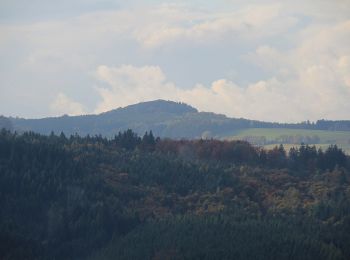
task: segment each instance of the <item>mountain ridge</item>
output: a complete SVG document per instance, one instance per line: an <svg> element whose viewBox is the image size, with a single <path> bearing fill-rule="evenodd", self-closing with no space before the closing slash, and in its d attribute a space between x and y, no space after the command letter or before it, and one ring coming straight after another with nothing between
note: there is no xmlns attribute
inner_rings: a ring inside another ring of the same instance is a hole
<svg viewBox="0 0 350 260"><path fill-rule="evenodd" d="M68 135L74 134L85 135L99 135L111 137L119 132L130 128L139 134L152 130L156 136L174 138L222 138L240 129L259 128L285 128L302 129L325 130L335 130L350 131L350 121L344 120L340 121L319 120L315 123L306 122L300 123L279 123L245 119L243 118L231 118L224 115L211 112L199 112L196 108L184 103L158 99L158 100L142 102L124 107L122 107L98 114L93 114L74 116L65 115L58 117L51 117L36 119L30 119L7 117L1 117L0 124L0 128L4 127L18 132L31 131L37 132L43 134L58 133L62 132Z"/></svg>

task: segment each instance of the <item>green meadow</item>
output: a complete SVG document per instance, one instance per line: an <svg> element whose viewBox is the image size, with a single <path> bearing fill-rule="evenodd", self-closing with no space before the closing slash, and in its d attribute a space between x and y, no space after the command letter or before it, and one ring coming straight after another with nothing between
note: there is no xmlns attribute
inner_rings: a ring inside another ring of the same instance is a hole
<svg viewBox="0 0 350 260"><path fill-rule="evenodd" d="M226 135L225 139L236 140L246 140L252 143L252 144L262 146L268 149L272 148L279 144L283 144L288 151L292 147L298 146L302 143L310 145L314 145L318 148L326 149L330 145L335 144L339 147L343 149L346 153L350 154L350 131L337 131L315 130L301 129L269 128L249 128Z"/></svg>

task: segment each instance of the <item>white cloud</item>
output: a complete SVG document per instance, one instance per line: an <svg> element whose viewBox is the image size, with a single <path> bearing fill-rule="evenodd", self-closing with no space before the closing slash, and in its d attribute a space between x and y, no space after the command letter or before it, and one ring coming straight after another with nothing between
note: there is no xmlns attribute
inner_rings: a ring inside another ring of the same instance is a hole
<svg viewBox="0 0 350 260"><path fill-rule="evenodd" d="M276 78L251 84L247 86L240 86L231 81L223 79L215 81L208 87L199 84L189 89L183 89L168 81L160 68L153 66L135 67L129 65L116 68L104 66L100 66L97 71L98 78L109 85L104 88L96 88L102 99L95 112L103 112L118 107L138 102L156 99L167 99L185 102L194 106L200 110L226 114L230 116L273 121L300 121L306 118L314 120L322 118L346 118L350 107L348 100L350 100L350 92L338 91L341 87L330 85L335 80L332 75L327 75L328 71L321 66L311 67L296 78L291 78L287 81L282 82ZM342 68L349 65L343 57L340 63Z"/></svg>
<svg viewBox="0 0 350 260"><path fill-rule="evenodd" d="M176 96L179 91L173 83L167 82L164 74L160 68L156 66L146 66L138 68L130 65L126 65L116 68L112 68L105 66L99 66L97 70L97 77L102 81L106 82L109 86L106 88L96 88L103 101L97 105L95 112L103 112L120 106L124 106L142 101L145 101L157 99L165 99L169 96L176 99Z"/></svg>
<svg viewBox="0 0 350 260"><path fill-rule="evenodd" d="M350 6L348 0L320 0L316 2L311 0L259 1L230 0L221 2L223 8L209 9L201 8L191 1L174 4L143 4L135 0L131 6L115 9L101 8L87 12L79 10L64 18L47 19L32 19L40 22L24 23L20 21L0 24L0 76L3 82L0 87L0 93L42 93L25 100L34 107L33 111L47 111L48 106L56 114L64 113L77 114L89 110L61 93L69 93L75 98L79 97L89 109L99 112L141 101L163 98L187 102L205 111L213 111L234 116L268 120L295 121L320 118L349 119L350 81ZM25 115L26 111L19 111L18 99L14 94L8 94L6 102L0 102L1 111L18 110L10 113ZM97 78L107 84L96 89L102 101L94 108L96 100L91 93L96 82L91 73L97 68ZM179 87L174 82L186 81L188 77L191 82L189 88ZM60 93L53 104L49 104L52 93ZM235 82L224 78L230 74ZM157 66L147 66L147 64L160 64L161 68ZM202 83L194 86L193 81ZM65 10L69 4L65 0Z"/></svg>
<svg viewBox="0 0 350 260"><path fill-rule="evenodd" d="M44 21L27 24L6 25L0 26L1 35L7 35L0 40L6 42L20 38L34 47L35 51L50 48L49 52L64 50L72 52L78 50L83 51L87 48L112 46L113 42L128 39L136 40L141 45L148 48L154 48L180 41L193 42L203 44L207 42L226 40L230 39L236 41L257 39L285 32L297 24L298 20L293 14L286 14L283 9L284 5L277 3L248 5L241 9L222 12L213 12L192 8L188 5L178 4L163 4L155 6L106 11L97 11L62 20Z"/></svg>
<svg viewBox="0 0 350 260"><path fill-rule="evenodd" d="M246 58L262 68L274 73L279 81L283 82L283 88L287 91L291 100L296 100L296 104L302 111L304 118L316 119L325 117L327 118L340 119L349 118L350 104L350 93L349 82L350 68L349 64L350 52L350 20L337 23L333 25L321 26L311 26L301 32L298 39L297 47L287 51L283 50L278 50L268 46L262 46L258 48L255 53L247 55Z"/></svg>
<svg viewBox="0 0 350 260"><path fill-rule="evenodd" d="M190 89L183 89L168 81L159 67L148 66L142 67L134 67L129 65L116 68L110 68L106 66L99 66L97 73L99 79L109 84L109 87L97 89L102 99L101 103L99 103L95 112L103 112L118 107L142 101L157 99L167 99L185 102L194 106L203 111L212 111L225 114L236 117L245 117L259 119L272 120L276 118L283 119L293 119L290 114L286 116L279 108L284 107L288 104L288 97L284 96L283 93L278 93L279 84L276 80L262 81L244 88L232 82L223 79L213 82L211 86L207 87L199 84Z"/></svg>
<svg viewBox="0 0 350 260"><path fill-rule="evenodd" d="M83 105L79 103L72 100L64 94L63 93L59 93L51 104L50 107L52 113L57 116L65 114L72 115L81 115L85 113L85 109Z"/></svg>
<svg viewBox="0 0 350 260"><path fill-rule="evenodd" d="M335 0L331 1L327 0L316 0L318 1L310 0L287 0L283 1L269 0L264 0L263 4L273 4L277 2L282 5L285 13L290 13L301 14L310 17L319 21L340 21L349 17L350 9L349 0ZM247 5L247 0L226 0L226 3L230 3L231 6L240 7ZM262 4L261 0L250 0L249 4L254 5L258 4Z"/></svg>
<svg viewBox="0 0 350 260"><path fill-rule="evenodd" d="M285 15L282 11L282 4L275 4L261 5L255 4L239 10L227 12L221 12L213 14L204 12L194 15L190 13L187 15L180 15L185 11L178 8L173 10L177 15L178 19L159 19L157 23L151 23L140 30L136 30L135 35L136 39L147 48L154 48L174 42L179 41L184 41L199 43L209 43L213 41L228 40L232 39L241 41L261 39L261 38L278 34L286 31L297 24L298 19L292 15ZM193 21L193 17L198 18Z"/></svg>

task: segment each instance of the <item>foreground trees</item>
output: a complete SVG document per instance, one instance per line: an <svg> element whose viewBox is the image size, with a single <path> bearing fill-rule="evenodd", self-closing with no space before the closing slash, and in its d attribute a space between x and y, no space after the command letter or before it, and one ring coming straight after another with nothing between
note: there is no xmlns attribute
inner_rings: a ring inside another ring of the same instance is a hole
<svg viewBox="0 0 350 260"><path fill-rule="evenodd" d="M99 136L87 137L56 135L44 136L32 133L20 135L4 131L0 132L0 259L81 259L167 259L212 259L217 256L222 259L350 259L349 229L350 225L350 189L349 158L334 145L323 151L317 151L314 147L302 146L287 153L282 146L269 151L253 147L246 142L238 141L232 142L213 140L178 141L155 138L151 131L141 138L129 130L109 140Z"/></svg>

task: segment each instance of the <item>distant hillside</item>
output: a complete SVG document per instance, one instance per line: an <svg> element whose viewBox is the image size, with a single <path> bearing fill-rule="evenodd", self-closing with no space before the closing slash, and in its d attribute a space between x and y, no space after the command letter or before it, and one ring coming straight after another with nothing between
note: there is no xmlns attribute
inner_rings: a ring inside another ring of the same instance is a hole
<svg viewBox="0 0 350 260"><path fill-rule="evenodd" d="M13 130L13 128L12 123L10 119L3 116L0 116L0 129Z"/></svg>
<svg viewBox="0 0 350 260"><path fill-rule="evenodd" d="M321 120L314 123L305 122L296 124L286 124L266 122L245 119L229 118L224 115L206 112L198 112L198 110L186 104L162 100L144 102L113 110L96 115L66 116L36 119L9 118L11 122L5 121L14 129L19 132L28 131L32 131L44 134L48 134L52 132L58 133L63 132L68 135L74 134L85 135L100 135L111 137L119 132L129 128L140 134L152 130L157 136L175 138L212 138L210 137L221 138L231 136L236 132L243 129L256 128L283 128L302 129L325 130L337 130L350 131L350 121L331 121Z"/></svg>

